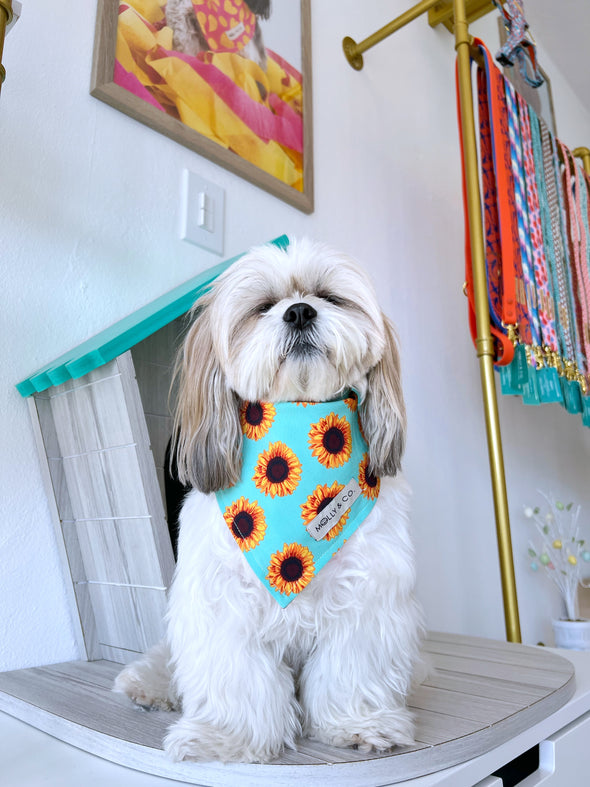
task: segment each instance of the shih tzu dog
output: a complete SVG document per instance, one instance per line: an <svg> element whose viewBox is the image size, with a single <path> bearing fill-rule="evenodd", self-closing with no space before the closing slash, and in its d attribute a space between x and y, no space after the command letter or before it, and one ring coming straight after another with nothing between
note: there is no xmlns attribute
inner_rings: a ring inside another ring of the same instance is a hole
<svg viewBox="0 0 590 787"><path fill-rule="evenodd" d="M271 0L168 0L166 7L166 24L173 30L173 46L176 51L195 56L202 51L225 52L236 52L266 69L266 54L259 19L269 19Z"/></svg>
<svg viewBox="0 0 590 787"><path fill-rule="evenodd" d="M143 706L182 710L182 716L170 729L163 745L173 759L265 762L275 758L302 734L335 746L355 746L364 751L383 750L413 742L413 720L405 702L418 665L423 616L413 595L415 568L408 521L408 488L398 471L404 445L405 416L396 339L367 276L352 259L306 239L281 248L271 244L253 249L227 269L199 301L180 358L175 453L180 479L193 485L181 510L177 568L169 596L166 640L118 675L115 688Z"/></svg>

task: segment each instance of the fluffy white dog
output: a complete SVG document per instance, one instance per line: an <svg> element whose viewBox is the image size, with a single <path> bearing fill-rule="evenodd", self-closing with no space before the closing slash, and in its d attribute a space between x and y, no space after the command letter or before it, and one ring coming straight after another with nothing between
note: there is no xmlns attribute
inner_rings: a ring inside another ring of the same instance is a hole
<svg viewBox="0 0 590 787"><path fill-rule="evenodd" d="M354 261L321 245L302 240L282 249L272 245L255 248L229 268L197 304L194 321L182 349L176 429L176 452L180 478L193 484L181 511L177 569L169 596L167 640L120 673L115 686L142 706L183 709L165 740L165 748L173 759L261 762L272 760L304 734L331 745L380 750L413 742L413 720L405 702L419 657L423 618L413 595L415 568L408 523L408 487L398 472L404 443L405 415L397 348L392 328L380 310L372 284ZM358 412L369 449L371 473L381 477L381 493L367 518L305 588L283 609L254 573L224 520L214 492L234 485L241 473L243 434L239 411L242 402L323 402L343 397L350 388L359 392Z"/></svg>

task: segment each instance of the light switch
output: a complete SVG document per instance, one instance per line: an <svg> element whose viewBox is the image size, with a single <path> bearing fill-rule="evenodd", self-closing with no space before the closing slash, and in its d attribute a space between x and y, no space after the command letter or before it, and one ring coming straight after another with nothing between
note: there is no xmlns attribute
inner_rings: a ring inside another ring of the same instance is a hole
<svg viewBox="0 0 590 787"><path fill-rule="evenodd" d="M208 181L195 173L185 168L182 179L181 216L180 235L182 239L218 254L223 254L224 211L225 193L222 188Z"/></svg>
<svg viewBox="0 0 590 787"><path fill-rule="evenodd" d="M206 193L201 191L198 195L198 226L210 232L213 231L212 223L210 213L211 205Z"/></svg>

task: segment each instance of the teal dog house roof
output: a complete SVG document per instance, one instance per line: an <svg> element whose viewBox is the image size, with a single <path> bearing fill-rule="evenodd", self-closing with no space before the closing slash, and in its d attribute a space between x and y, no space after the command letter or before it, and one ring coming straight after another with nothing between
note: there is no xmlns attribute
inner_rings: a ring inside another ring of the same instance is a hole
<svg viewBox="0 0 590 787"><path fill-rule="evenodd" d="M243 255L241 254L208 269L124 318L50 363L19 383L15 386L24 398L70 380L81 377L112 360L191 309L194 304L210 287L212 283L222 272ZM287 247L289 242L285 234L270 242L282 248Z"/></svg>

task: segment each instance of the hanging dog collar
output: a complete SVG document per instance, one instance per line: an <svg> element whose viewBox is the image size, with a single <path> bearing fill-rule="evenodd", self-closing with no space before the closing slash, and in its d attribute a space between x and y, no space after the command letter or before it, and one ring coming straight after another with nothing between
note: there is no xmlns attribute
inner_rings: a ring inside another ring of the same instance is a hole
<svg viewBox="0 0 590 787"><path fill-rule="evenodd" d="M524 14L524 5L522 0L505 0L505 7L500 0L492 0L504 17L504 23L508 31L508 39L496 55L498 62L504 66L513 66L517 61L522 78L532 87L538 87L543 84L544 80L536 60L536 44L529 31L529 27Z"/></svg>
<svg viewBox="0 0 590 787"><path fill-rule="evenodd" d="M196 16L209 49L213 52L238 52L243 49L254 36L256 24L256 17L243 0L192 0Z"/></svg>
<svg viewBox="0 0 590 787"><path fill-rule="evenodd" d="M299 402L247 402L242 405L240 416L243 434L243 461L241 478L237 485L217 492L216 497L225 521L244 556L260 580L283 608L307 586L369 514L379 495L380 479L370 473L368 447L362 433L358 415L358 396L352 392L346 399L321 403Z"/></svg>

